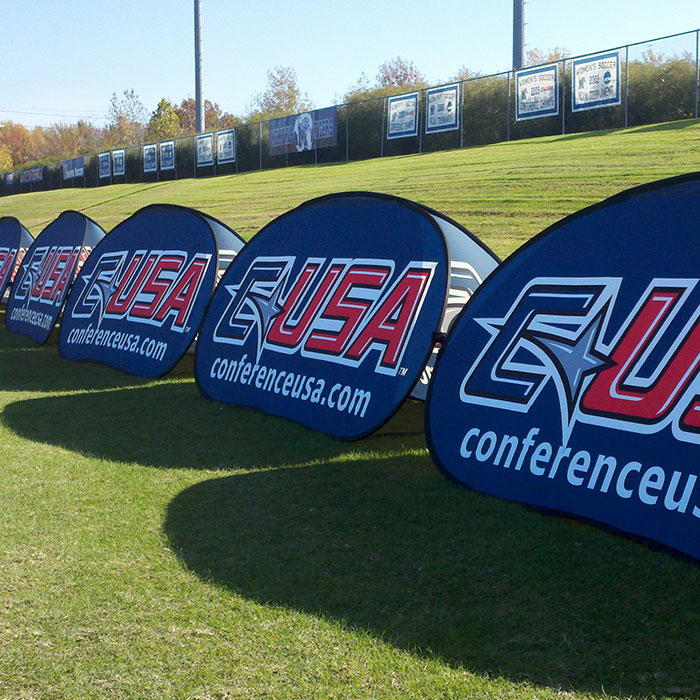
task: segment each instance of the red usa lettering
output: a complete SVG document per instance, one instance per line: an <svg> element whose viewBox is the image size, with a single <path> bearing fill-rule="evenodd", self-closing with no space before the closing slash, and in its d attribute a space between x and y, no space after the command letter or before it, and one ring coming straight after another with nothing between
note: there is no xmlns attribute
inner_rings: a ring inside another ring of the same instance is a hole
<svg viewBox="0 0 700 700"><path fill-rule="evenodd" d="M287 354L299 353L303 356L358 367L373 350L379 353L375 371L394 375L398 373L402 358L433 278L436 262L411 261L397 274L393 260L332 258L308 258L301 266L295 278L290 278L297 258L261 256L252 262L239 284L226 287L232 298L214 331L214 342L241 346L255 337L258 360L263 350Z"/></svg>
<svg viewBox="0 0 700 700"><path fill-rule="evenodd" d="M26 299L27 303L34 302L60 306L73 277L81 250L81 246L43 246L36 249L24 270L15 298L20 301Z"/></svg>
<svg viewBox="0 0 700 700"><path fill-rule="evenodd" d="M121 251L105 253L96 263L91 273L82 279L84 286L71 312L72 318L90 318L97 312L99 326L103 319L126 319L133 322L161 326L169 322L172 330L179 332L188 331L187 324L211 260L211 254L198 253L191 257L186 251L140 250L135 252Z"/></svg>

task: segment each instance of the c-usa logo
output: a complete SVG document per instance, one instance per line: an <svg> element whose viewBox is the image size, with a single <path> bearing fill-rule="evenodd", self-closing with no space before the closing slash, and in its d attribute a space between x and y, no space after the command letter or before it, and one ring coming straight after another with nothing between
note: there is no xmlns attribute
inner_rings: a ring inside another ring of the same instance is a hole
<svg viewBox="0 0 700 700"><path fill-rule="evenodd" d="M561 418L562 443L566 445L577 422L641 433L655 433L670 425L676 439L700 444L700 307L688 299L699 284L697 279L653 279L617 329L610 326L623 279L615 277L593 278L538 278L532 279L502 317L473 319L491 336L460 385L460 399L464 402L524 413L533 410L543 389L552 384L557 394Z"/></svg>
<svg viewBox="0 0 700 700"><path fill-rule="evenodd" d="M294 256L260 256L251 263L238 284L225 286L231 298L215 329L213 339L215 343L239 345L254 341L257 361L264 351L299 355L351 366L359 366L371 351L379 351L375 371L383 374L396 375L402 372L401 361L431 284L436 266L435 262L411 261L397 274L392 260L311 257L303 260L296 277L291 279L296 260Z"/></svg>

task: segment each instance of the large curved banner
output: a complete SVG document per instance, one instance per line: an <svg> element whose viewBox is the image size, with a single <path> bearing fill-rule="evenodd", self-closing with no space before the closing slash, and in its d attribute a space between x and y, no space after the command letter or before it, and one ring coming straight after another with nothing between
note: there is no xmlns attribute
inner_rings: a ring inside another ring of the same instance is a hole
<svg viewBox="0 0 700 700"><path fill-rule="evenodd" d="M472 488L497 496L594 521L632 535L652 540L700 559L700 252L697 223L700 218L700 175L666 180L626 192L555 224L516 252L480 287L455 324L437 366L429 394L426 427L431 456L445 473Z"/></svg>
<svg viewBox="0 0 700 700"><path fill-rule="evenodd" d="M387 420L410 392L428 358L443 317L449 279L449 260L444 236L436 220L427 210L397 197L351 192L310 201L270 223L248 243L224 276L214 296L200 333L195 360L195 377L205 397L256 408L284 417L349 440L368 434Z"/></svg>
<svg viewBox="0 0 700 700"><path fill-rule="evenodd" d="M97 361L140 376L155 377L165 374L180 360L194 340L218 277L220 266L227 265L244 245L244 241L221 223L197 211L179 206L158 204L145 207L120 224L104 238L83 267L66 305L59 338L59 350L68 359Z"/></svg>
<svg viewBox="0 0 700 700"><path fill-rule="evenodd" d="M10 293L6 315L6 326L8 330L26 335L39 344L45 343L56 323L72 283L80 268L92 250L104 236L104 232L94 221L76 211L66 211L47 226L35 240L26 254L18 271Z"/></svg>
<svg viewBox="0 0 700 700"><path fill-rule="evenodd" d="M3 299L6 291L16 275L17 270L34 239L24 226L16 218L7 216L0 218L0 300Z"/></svg>

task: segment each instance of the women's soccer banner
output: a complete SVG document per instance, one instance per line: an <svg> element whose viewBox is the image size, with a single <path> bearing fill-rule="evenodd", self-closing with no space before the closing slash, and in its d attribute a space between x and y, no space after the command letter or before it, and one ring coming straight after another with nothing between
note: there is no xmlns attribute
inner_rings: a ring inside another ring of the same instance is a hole
<svg viewBox="0 0 700 700"><path fill-rule="evenodd" d="M520 71L516 73L516 120L519 121L550 116L557 116L559 112L559 77L558 64L554 64Z"/></svg>
<svg viewBox="0 0 700 700"><path fill-rule="evenodd" d="M619 50L574 60L572 64L572 108L574 112L621 104L620 55Z"/></svg>
<svg viewBox="0 0 700 700"><path fill-rule="evenodd" d="M418 92L395 96L387 98L388 109L387 132L387 139L394 139L417 136L418 132L419 104L418 97Z"/></svg>

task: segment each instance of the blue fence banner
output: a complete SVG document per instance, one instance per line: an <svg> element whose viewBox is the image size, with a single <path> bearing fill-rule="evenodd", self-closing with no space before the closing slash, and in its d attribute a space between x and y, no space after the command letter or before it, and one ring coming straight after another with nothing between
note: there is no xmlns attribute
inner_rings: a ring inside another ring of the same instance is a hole
<svg viewBox="0 0 700 700"><path fill-rule="evenodd" d="M354 439L372 432L398 409L426 364L443 317L449 276L447 248L439 226L427 210L406 200L368 193L345 193L312 200L268 224L245 247L222 278L203 323L195 355L195 375L201 391L211 399L258 408L345 439Z"/></svg>
<svg viewBox="0 0 700 700"><path fill-rule="evenodd" d="M387 140L410 137L416 137L418 133L419 105L419 96L417 92L414 93L394 96L387 98L387 110L388 114L387 125Z"/></svg>
<svg viewBox="0 0 700 700"><path fill-rule="evenodd" d="M150 173L157 172L158 168L157 149L157 144L148 144L143 146L143 173Z"/></svg>
<svg viewBox="0 0 700 700"><path fill-rule="evenodd" d="M20 184L30 184L43 181L43 166L39 166L37 167L21 171L19 172L20 180Z"/></svg>
<svg viewBox="0 0 700 700"><path fill-rule="evenodd" d="M224 261L228 264L244 244L243 240L223 224L195 210L173 205L156 204L145 207L113 229L97 247L83 267L67 302L60 329L59 348L61 355L69 359L96 361L140 376L155 377L164 375L183 357L195 338Z"/></svg>
<svg viewBox="0 0 700 700"><path fill-rule="evenodd" d="M437 365L427 400L426 431L431 454L441 471L467 486L496 496L596 522L620 532L661 544L700 559L700 254L695 223L700 215L700 175L694 174L631 189L555 224L519 249L480 286L455 323Z"/></svg>
<svg viewBox="0 0 700 700"><path fill-rule="evenodd" d="M46 342L60 314L74 278L92 250L104 236L104 232L94 221L76 211L66 211L46 227L33 242L20 266L11 290L6 313L6 326L8 330L26 335L40 345Z"/></svg>
<svg viewBox="0 0 700 700"><path fill-rule="evenodd" d="M460 103L459 99L460 89L459 83L437 88L426 90L426 119L425 130L427 134L459 129L459 113Z"/></svg>
<svg viewBox="0 0 700 700"><path fill-rule="evenodd" d="M14 279L17 271L27 251L30 247L34 239L24 226L16 218L7 216L0 218L0 299L3 299L8 288Z"/></svg>
<svg viewBox="0 0 700 700"><path fill-rule="evenodd" d="M120 149L112 151L112 168L113 176L116 177L124 176L126 174L125 165L125 153L124 149Z"/></svg>
<svg viewBox="0 0 700 700"><path fill-rule="evenodd" d="M196 163L198 167L212 166L214 163L214 135L210 133L198 135L196 137Z"/></svg>
<svg viewBox="0 0 700 700"><path fill-rule="evenodd" d="M83 177L84 173L85 157L79 156L62 162L62 172L63 180L74 179L77 177Z"/></svg>
<svg viewBox="0 0 700 700"><path fill-rule="evenodd" d="M516 73L516 120L520 121L537 118L559 115L559 68L558 64L544 66L520 71Z"/></svg>
<svg viewBox="0 0 700 700"><path fill-rule="evenodd" d="M573 60L572 65L572 111L575 112L621 104L620 55L619 50Z"/></svg>
<svg viewBox="0 0 700 700"><path fill-rule="evenodd" d="M333 147L337 146L337 108L334 106L293 116L270 120L268 124L269 131L270 155L278 155L293 152L309 151L320 148Z"/></svg>
<svg viewBox="0 0 700 700"><path fill-rule="evenodd" d="M98 155L98 173L100 179L111 178L111 158L109 152L105 152Z"/></svg>
<svg viewBox="0 0 700 700"><path fill-rule="evenodd" d="M217 164L223 164L233 162L236 160L236 133L234 129L217 132Z"/></svg>
<svg viewBox="0 0 700 700"><path fill-rule="evenodd" d="M160 170L164 171L175 170L175 142L171 140L160 143Z"/></svg>

